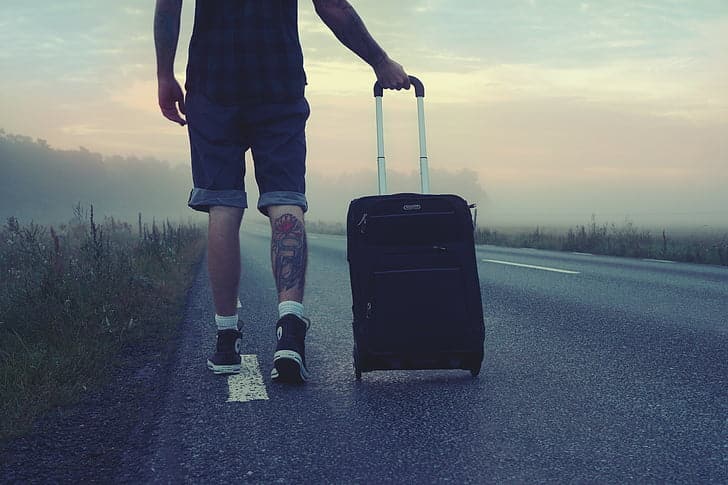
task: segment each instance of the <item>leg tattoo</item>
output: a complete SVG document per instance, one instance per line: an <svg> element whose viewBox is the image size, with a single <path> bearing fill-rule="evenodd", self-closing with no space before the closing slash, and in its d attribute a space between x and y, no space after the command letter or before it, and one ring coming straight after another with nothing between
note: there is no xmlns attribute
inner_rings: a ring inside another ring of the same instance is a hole
<svg viewBox="0 0 728 485"><path fill-rule="evenodd" d="M299 288L302 293L304 287L307 251L307 246L304 226L301 220L291 214L283 214L273 222L272 245L272 261L274 276L278 292Z"/></svg>

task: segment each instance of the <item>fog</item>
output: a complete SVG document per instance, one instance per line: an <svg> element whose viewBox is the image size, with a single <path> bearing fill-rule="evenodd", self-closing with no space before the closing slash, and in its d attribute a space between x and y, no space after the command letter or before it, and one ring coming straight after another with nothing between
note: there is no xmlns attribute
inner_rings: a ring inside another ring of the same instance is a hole
<svg viewBox="0 0 728 485"><path fill-rule="evenodd" d="M81 148L74 150L57 150L42 140L0 132L0 189L2 196L0 215L3 220L11 216L27 222L56 223L69 221L77 204L87 208L92 203L97 217L110 216L133 223L141 211L145 220L164 219L205 222L205 216L188 208L186 204L191 185L190 167L149 158L106 156ZM641 191L635 186L612 186L599 191L586 187L541 184L529 182L506 191L485 187L474 170L467 169L453 170L431 169L432 192L437 193L455 193L478 205L478 225L497 227L563 227L590 223L593 216L599 224L631 222L641 227L722 231L728 226L725 209L718 199L710 201L711 194L687 184L682 193L673 190L660 195L659 187ZM349 201L357 197L376 193L377 179L376 170L362 170L333 174L314 168L307 173L308 221L344 222ZM388 186L391 192L419 192L419 178L417 171L388 170ZM252 173L252 160L247 155L248 175L246 179L249 205L254 208L258 197ZM266 219L254 209L246 213L246 220L262 222ZM612 208L595 212L593 207ZM682 209L686 203L692 210Z"/></svg>
<svg viewBox="0 0 728 485"><path fill-rule="evenodd" d="M197 218L204 221L204 216L188 208L186 204L192 182L189 168L150 158L106 156L81 148L74 150L58 150L50 146L43 140L34 140L26 136L7 134L3 132L0 136L0 191L3 202L0 206L0 216L4 219L13 216L25 221L41 223L55 223L65 221L72 217L74 206L87 207L92 204L97 215L135 221L140 211L145 219L180 219ZM330 222L344 222L349 201L354 197L373 194L377 181L375 170L329 176L314 172L308 174L309 219ZM472 171L462 170L458 172L436 172L432 175L438 182L434 187L441 192L457 193L472 201L486 201L487 197ZM394 172L389 173L388 184L397 191L419 191L419 174ZM259 195L252 176L252 161L249 156L247 161L249 175L246 179L249 205L255 207ZM245 218L264 219L254 208Z"/></svg>
<svg viewBox="0 0 728 485"><path fill-rule="evenodd" d="M172 167L168 164L151 158L109 156L105 157L82 148L75 150L56 150L42 140L33 140L27 137L2 133L0 139L0 190L3 202L0 206L0 215L5 219L12 216L26 222L32 221L43 224L64 222L73 217L73 208L79 204L87 209L93 203L95 213L100 217L109 215L122 220L136 221L138 213L142 212L144 219L161 218L182 219L190 215L184 206L191 178L187 170L182 167Z"/></svg>

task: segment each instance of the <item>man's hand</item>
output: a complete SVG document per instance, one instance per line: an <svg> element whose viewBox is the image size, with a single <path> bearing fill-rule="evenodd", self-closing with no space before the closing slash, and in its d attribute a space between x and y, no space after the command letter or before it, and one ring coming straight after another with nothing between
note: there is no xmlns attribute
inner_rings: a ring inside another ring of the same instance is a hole
<svg viewBox="0 0 728 485"><path fill-rule="evenodd" d="M385 57L382 62L373 67L377 78L384 89L394 89L399 90L403 88L408 90L410 87L410 81L408 76L401 65L387 57Z"/></svg>
<svg viewBox="0 0 728 485"><path fill-rule="evenodd" d="M186 124L186 120L181 117L180 112L186 114L184 102L184 96L180 85L174 77L168 78L159 78L158 83L158 95L159 105L163 114L166 118L183 126Z"/></svg>

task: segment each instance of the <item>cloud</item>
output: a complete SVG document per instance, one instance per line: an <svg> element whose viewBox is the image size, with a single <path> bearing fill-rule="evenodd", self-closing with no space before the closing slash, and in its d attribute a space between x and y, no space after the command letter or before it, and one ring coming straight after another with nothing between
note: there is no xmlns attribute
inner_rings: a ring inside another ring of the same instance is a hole
<svg viewBox="0 0 728 485"><path fill-rule="evenodd" d="M425 14L437 10L440 6L441 2L434 0L424 0L418 3L412 7L412 11L418 14Z"/></svg>
<svg viewBox="0 0 728 485"><path fill-rule="evenodd" d="M124 7L123 7L122 10L125 13L129 15L138 16L145 15L149 12L140 8Z"/></svg>
<svg viewBox="0 0 728 485"><path fill-rule="evenodd" d="M96 135L111 135L115 136L120 135L131 135L135 136L147 131L143 129L130 129L122 130L117 127L106 127L88 123L78 123L72 124L60 125L59 130L63 133L74 136L85 137Z"/></svg>

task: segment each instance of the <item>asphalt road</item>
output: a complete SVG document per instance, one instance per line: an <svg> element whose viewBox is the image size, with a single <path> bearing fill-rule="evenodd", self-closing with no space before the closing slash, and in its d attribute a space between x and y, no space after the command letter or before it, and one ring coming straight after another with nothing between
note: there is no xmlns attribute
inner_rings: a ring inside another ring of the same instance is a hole
<svg viewBox="0 0 728 485"><path fill-rule="evenodd" d="M352 364L351 300L344 237L311 235L306 308L313 324L306 344L311 380L301 387L270 382L277 305L269 263L269 242L266 228L253 226L242 237L244 275L241 290L246 376L242 381L210 374L204 363L214 344L213 310L203 264L189 301L171 384L161 403L161 419L141 462L127 463L122 475L139 481L221 483L240 481L271 483L338 483L641 482L728 483L728 268L541 251L477 247L486 326L485 358L480 376L474 380L467 371L365 372L362 382L355 382Z"/></svg>

